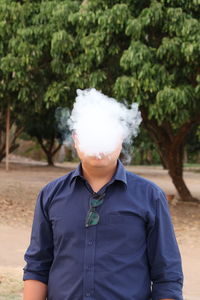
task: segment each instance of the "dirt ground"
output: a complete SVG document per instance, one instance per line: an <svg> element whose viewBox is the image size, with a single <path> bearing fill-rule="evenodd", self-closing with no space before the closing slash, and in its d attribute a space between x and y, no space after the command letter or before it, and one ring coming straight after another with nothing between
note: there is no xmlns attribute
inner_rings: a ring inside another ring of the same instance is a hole
<svg viewBox="0 0 200 300"><path fill-rule="evenodd" d="M0 300L18 300L22 298L22 290L23 286L22 279L22 270L24 265L23 256L26 249L29 243L30 233L36 197L40 189L48 182L66 173L75 168L77 164L69 163L60 164L56 167L46 167L45 165L28 162L23 163L19 163L13 162L10 166L10 171L6 173L4 164L0 163L0 263ZM149 179L156 183L168 194L172 194L175 196L170 205L170 209L183 261L183 266L185 279L184 290L184 300L195 300L200 299L200 234L200 204L188 204L179 202L176 192L166 171L158 167L146 167L132 166L127 168L133 172ZM197 169L196 171L188 171L184 173L185 180L194 196L200 198L200 173Z"/></svg>

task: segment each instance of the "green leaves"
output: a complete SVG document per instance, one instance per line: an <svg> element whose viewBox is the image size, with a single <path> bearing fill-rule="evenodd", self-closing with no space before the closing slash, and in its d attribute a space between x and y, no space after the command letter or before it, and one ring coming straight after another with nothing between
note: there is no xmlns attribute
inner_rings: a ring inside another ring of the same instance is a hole
<svg viewBox="0 0 200 300"><path fill-rule="evenodd" d="M188 86L184 86L186 85L174 88L167 86L165 86L163 90L160 90L157 94L155 103L150 107L150 116L151 118L156 116L159 124L162 124L163 121L169 118L171 119L172 124L174 128L178 128L182 124L189 121L191 116L190 117L190 112L188 109L188 104L193 110L197 109L195 98L194 91L191 86L187 85Z"/></svg>
<svg viewBox="0 0 200 300"><path fill-rule="evenodd" d="M130 69L132 70L136 70L136 68L145 62L149 62L152 60L152 56L151 49L150 49L144 44L138 41L133 41L128 49L124 51L120 61L120 65L126 70Z"/></svg>
<svg viewBox="0 0 200 300"><path fill-rule="evenodd" d="M163 61L167 62L168 66L173 65L180 65L183 58L182 56L181 58L181 49L182 43L181 38L175 37L172 38L164 37L160 46L158 47L157 52L157 56L160 61Z"/></svg>
<svg viewBox="0 0 200 300"><path fill-rule="evenodd" d="M57 103L61 103L65 102L62 100L66 100L67 96L68 93L70 89L66 82L52 82L48 87L46 92L44 96L44 101L46 102L46 106L47 108L51 106L52 104Z"/></svg>
<svg viewBox="0 0 200 300"><path fill-rule="evenodd" d="M125 32L127 36L131 36L131 38L136 40L140 39L142 30L142 26L140 22L136 19L129 19L127 23L127 26Z"/></svg>
<svg viewBox="0 0 200 300"><path fill-rule="evenodd" d="M115 4L111 9L107 9L98 19L98 24L101 28L104 31L108 34L112 32L114 33L118 33L122 30L123 30L129 17L129 12L128 8L126 4Z"/></svg>
<svg viewBox="0 0 200 300"><path fill-rule="evenodd" d="M116 96L121 99L125 99L130 100L130 103L135 102L137 99L137 102L141 103L140 99L141 100L139 92L141 87L141 85L140 81L135 78L128 76L120 76L122 77L118 77L115 84L114 89L115 96Z"/></svg>
<svg viewBox="0 0 200 300"><path fill-rule="evenodd" d="M67 52L71 50L72 49L74 45L74 41L73 37L69 33L64 30L60 30L60 31L55 32L52 37L51 44L51 53L53 57L58 55L62 55L62 54Z"/></svg>
<svg viewBox="0 0 200 300"><path fill-rule="evenodd" d="M122 99L126 99L130 103L135 99L149 111L149 117L161 122L166 119L176 126L194 114L200 97L199 69L200 49L200 24L198 16L199 2L195 0L189 2L183 1L154 1L87 1L89 2L63 0L59 1L40 1L19 3L11 0L9 4L2 0L0 7L0 65L4 86L0 85L1 100L5 94L16 93L15 99L37 103L39 107L43 100L47 106L64 103L71 105L71 99L70 95L74 95L76 88L82 88L95 87L110 95Z"/></svg>
<svg viewBox="0 0 200 300"><path fill-rule="evenodd" d="M151 0L151 5L148 7L144 8L141 12L140 16L139 17L141 23L145 28L145 26L149 26L153 27L160 24L163 20L164 15L163 12L163 6L157 1L153 0L152 2Z"/></svg>

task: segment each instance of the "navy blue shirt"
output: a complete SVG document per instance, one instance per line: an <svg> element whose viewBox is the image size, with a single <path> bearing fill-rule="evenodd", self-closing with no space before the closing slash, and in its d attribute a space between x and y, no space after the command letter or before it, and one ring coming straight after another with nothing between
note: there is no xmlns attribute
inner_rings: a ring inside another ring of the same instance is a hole
<svg viewBox="0 0 200 300"><path fill-rule="evenodd" d="M119 159L116 170L111 180L99 190L98 194L105 193L105 198L103 204L96 208L100 216L99 224L89 227L85 227L85 221L90 205L90 198L94 193L90 185L83 177L81 164L74 170L64 176L53 181L43 188L39 195L36 205L30 244L25 254L26 265L24 269L24 280L32 279L40 281L48 285L48 300L157 300L167 298L182 300L182 274L181 259L169 213L167 202L164 193L158 186L146 179L125 170Z"/></svg>

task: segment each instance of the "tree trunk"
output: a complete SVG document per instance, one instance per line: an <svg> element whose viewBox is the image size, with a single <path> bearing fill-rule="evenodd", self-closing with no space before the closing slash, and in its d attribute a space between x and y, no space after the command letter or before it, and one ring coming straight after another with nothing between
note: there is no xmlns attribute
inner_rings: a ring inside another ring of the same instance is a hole
<svg viewBox="0 0 200 300"><path fill-rule="evenodd" d="M191 194L185 183L184 179L183 181L183 176L178 176L177 174L170 172L169 173L176 188L179 194L182 201L187 202L199 202L199 200L191 195Z"/></svg>
<svg viewBox="0 0 200 300"><path fill-rule="evenodd" d="M20 145L16 144L16 140L19 136L23 130L23 129L21 126L20 128L18 127L12 135L10 139L9 145L9 149L8 152L11 153L19 147L19 146ZM0 146L0 162L5 158L6 154L6 137L5 126L4 129L0 128L1 135ZM11 127L13 126L11 125L10 125Z"/></svg>
<svg viewBox="0 0 200 300"><path fill-rule="evenodd" d="M184 124L175 132L169 122L164 122L160 125L155 119L149 119L148 114L146 108L142 106L141 109L143 119L143 123L146 129L147 129L157 145L160 156L164 166L168 169L168 172L179 194L182 201L195 202L200 200L193 197L190 192L185 183L183 177L183 154L184 148L186 141L188 135L195 126L197 126L197 123L195 119L187 122Z"/></svg>
<svg viewBox="0 0 200 300"><path fill-rule="evenodd" d="M167 165L168 163L169 174L172 179L172 181L175 186L182 201L187 202L198 202L199 200L193 197L187 187L183 178L183 166L182 168L183 162L183 146L181 150L180 148L179 151L169 153L168 157L167 158L168 162Z"/></svg>
<svg viewBox="0 0 200 300"><path fill-rule="evenodd" d="M48 161L48 166L54 166L54 164L53 157L51 152L46 152L45 155L46 153L47 163Z"/></svg>
<svg viewBox="0 0 200 300"><path fill-rule="evenodd" d="M8 104L6 115L6 147L5 151L6 155L6 171L10 170L9 169L9 153L10 137L10 108Z"/></svg>
<svg viewBox="0 0 200 300"><path fill-rule="evenodd" d="M9 149L9 153L11 153L16 150L19 146L19 144L14 144L10 145ZM0 162L3 160L6 154L5 153L5 147L4 145L4 149L0 149Z"/></svg>
<svg viewBox="0 0 200 300"><path fill-rule="evenodd" d="M167 170L168 169L167 165L164 160L163 161L162 155L158 155L160 156L160 160L164 170Z"/></svg>
<svg viewBox="0 0 200 300"><path fill-rule="evenodd" d="M54 163L53 158L55 154L59 151L62 145L63 144L59 144L55 149L55 139L53 136L51 140L45 143L41 137L37 136L37 139L40 145L46 156L47 162L49 166L54 166Z"/></svg>

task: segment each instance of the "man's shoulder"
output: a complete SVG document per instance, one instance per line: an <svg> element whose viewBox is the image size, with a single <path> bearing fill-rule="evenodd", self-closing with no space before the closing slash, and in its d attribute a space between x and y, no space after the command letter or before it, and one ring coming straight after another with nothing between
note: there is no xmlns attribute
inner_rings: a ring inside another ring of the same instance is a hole
<svg viewBox="0 0 200 300"><path fill-rule="evenodd" d="M127 170L126 169L127 181L128 185L131 187L135 187L135 185L139 185L144 188L150 188L158 192L163 192L163 190L154 182L137 174L134 173Z"/></svg>
<svg viewBox="0 0 200 300"><path fill-rule="evenodd" d="M72 170L66 174L55 179L46 184L42 189L41 192L47 194L52 194L59 189L64 185L67 189L67 187L70 183L72 178L72 176L75 170Z"/></svg>
<svg viewBox="0 0 200 300"><path fill-rule="evenodd" d="M140 203L144 204L146 208L151 208L149 207L156 209L156 206L160 203L165 206L167 202L166 195L163 189L157 185L157 184L150 180L134 173L132 172L127 171L127 181L129 193L132 195L136 195L140 198L137 199L140 199Z"/></svg>

